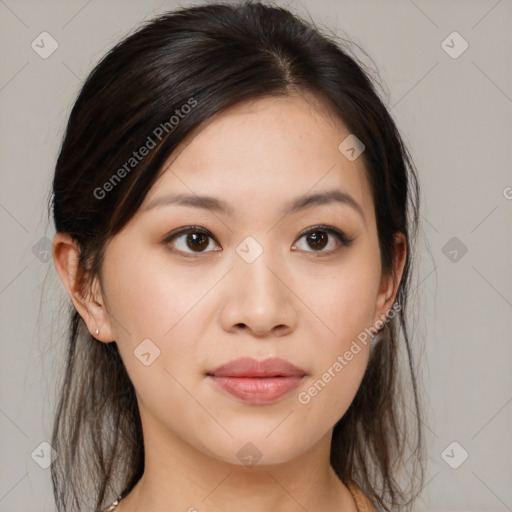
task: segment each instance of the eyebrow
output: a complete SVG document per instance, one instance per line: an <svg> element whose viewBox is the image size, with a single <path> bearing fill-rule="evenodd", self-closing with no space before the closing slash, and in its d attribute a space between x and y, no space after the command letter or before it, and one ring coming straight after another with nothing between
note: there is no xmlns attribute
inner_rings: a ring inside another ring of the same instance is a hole
<svg viewBox="0 0 512 512"><path fill-rule="evenodd" d="M154 208L170 205L178 205L206 209L226 215L233 215L234 211L233 207L223 200L210 196L202 196L194 194L173 194L154 198L143 210L145 212ZM345 192L335 189L324 192L297 197L284 207L282 213L283 215L289 212L294 213L310 207L334 203L347 205L359 213L366 224L366 219L362 208L352 196Z"/></svg>

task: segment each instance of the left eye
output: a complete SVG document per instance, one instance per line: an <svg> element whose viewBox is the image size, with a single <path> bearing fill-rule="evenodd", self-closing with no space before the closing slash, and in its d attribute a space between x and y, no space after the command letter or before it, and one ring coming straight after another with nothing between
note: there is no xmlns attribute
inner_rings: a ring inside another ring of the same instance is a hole
<svg viewBox="0 0 512 512"><path fill-rule="evenodd" d="M307 252L316 252L327 253L329 254L335 252L339 249L339 246L348 246L354 240L348 238L344 233L334 228L318 226L308 230L307 232L303 233L299 239L305 238L308 245L314 249L313 251L304 250ZM330 241L330 234L334 237L338 244L337 248L335 243L333 248L323 251Z"/></svg>

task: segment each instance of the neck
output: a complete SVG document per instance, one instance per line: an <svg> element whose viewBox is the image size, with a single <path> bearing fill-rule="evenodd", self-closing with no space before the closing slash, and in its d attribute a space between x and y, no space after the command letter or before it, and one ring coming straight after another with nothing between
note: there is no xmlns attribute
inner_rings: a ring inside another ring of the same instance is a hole
<svg viewBox="0 0 512 512"><path fill-rule="evenodd" d="M305 452L293 459L279 464L266 464L257 463L252 467L225 462L192 446L163 428L159 428L145 420L144 433L151 431L151 436L145 435L145 470L143 476L129 494L120 503L115 512L133 512L143 510L158 512L173 510L211 512L238 510L249 512L300 512L310 510L357 512L356 505L348 489L339 479L330 465L330 447L332 431L328 432L321 440Z"/></svg>

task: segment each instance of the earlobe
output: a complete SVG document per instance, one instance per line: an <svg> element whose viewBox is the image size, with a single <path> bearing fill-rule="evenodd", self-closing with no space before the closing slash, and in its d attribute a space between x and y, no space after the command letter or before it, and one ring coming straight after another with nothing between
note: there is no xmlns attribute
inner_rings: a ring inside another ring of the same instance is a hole
<svg viewBox="0 0 512 512"><path fill-rule="evenodd" d="M53 258L55 268L75 308L85 322L90 333L94 335L99 341L109 342L113 340L108 315L95 278L91 290L86 289L84 270L79 265L80 250L77 242L70 235L63 233L56 233L53 242ZM101 339L98 337L101 331Z"/></svg>

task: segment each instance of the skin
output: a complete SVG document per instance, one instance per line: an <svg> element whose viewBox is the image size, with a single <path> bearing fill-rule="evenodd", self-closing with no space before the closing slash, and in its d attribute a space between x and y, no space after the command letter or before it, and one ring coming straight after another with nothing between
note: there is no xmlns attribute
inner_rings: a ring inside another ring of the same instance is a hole
<svg viewBox="0 0 512 512"><path fill-rule="evenodd" d="M52 246L56 270L91 333L99 327L98 343L115 340L136 390L144 432L146 470L141 480L117 508L118 512L183 510L204 512L244 510L250 512L357 511L347 487L336 476L329 462L332 429L351 404L363 377L371 348L368 344L307 404L298 403L297 394L308 389L351 345L359 333L374 325L392 307L405 262L405 238L398 235L394 276L382 273L373 201L361 158L350 162L337 148L350 133L340 120L333 118L316 98L304 93L281 98L267 98L239 104L214 117L171 157L138 212L108 245L100 278L95 279L90 296L83 297L73 289L77 268L77 245L65 234L57 233ZM282 357L307 372L299 387L273 404L250 405L218 389L204 373L239 356ZM143 210L153 199L173 192L215 196L230 203L234 213L229 215L188 206L170 205ZM332 189L348 192L360 206L365 219L350 205L338 203L319 205L294 213L283 214L284 205L296 197ZM318 249L301 234L304 229L323 223L337 228L355 240L346 247L330 234L326 245ZM213 234L194 252L184 235L165 245L165 236L180 227L192 225L204 227ZM249 235L263 247L263 253L251 264L240 257L235 249ZM132 353L146 337L160 349L160 356L147 367ZM254 443L263 457L252 467L245 466L236 454L248 442Z"/></svg>

